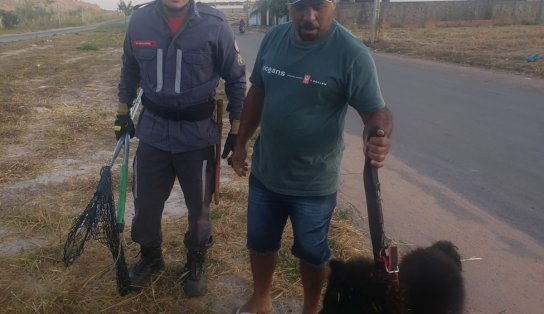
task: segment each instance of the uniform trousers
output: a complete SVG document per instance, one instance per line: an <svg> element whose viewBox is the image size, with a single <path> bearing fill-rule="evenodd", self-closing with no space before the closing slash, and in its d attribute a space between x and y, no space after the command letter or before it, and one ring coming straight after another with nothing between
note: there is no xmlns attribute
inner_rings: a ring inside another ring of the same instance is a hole
<svg viewBox="0 0 544 314"><path fill-rule="evenodd" d="M185 233L184 244L188 250L205 250L213 244L210 211L210 205L214 187L215 151L213 146L193 151L178 153L173 153L161 150L147 144L140 142L135 157L133 167L133 190L135 209L135 215L132 222L131 236L133 241L143 246L152 247L161 246L162 240L161 221L165 203L169 197L176 179L180 184L188 211L188 228Z"/></svg>

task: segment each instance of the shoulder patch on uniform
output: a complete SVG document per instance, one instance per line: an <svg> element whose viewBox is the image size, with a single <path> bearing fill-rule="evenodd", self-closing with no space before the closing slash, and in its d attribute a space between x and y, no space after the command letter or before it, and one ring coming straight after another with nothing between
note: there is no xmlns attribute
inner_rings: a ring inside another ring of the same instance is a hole
<svg viewBox="0 0 544 314"><path fill-rule="evenodd" d="M236 58L238 65L243 65L244 63L244 61L240 53L240 50L237 44L236 39L234 42L234 48L236 52Z"/></svg>
<svg viewBox="0 0 544 314"><path fill-rule="evenodd" d="M237 64L240 65L244 65L244 61L240 53L237 53Z"/></svg>

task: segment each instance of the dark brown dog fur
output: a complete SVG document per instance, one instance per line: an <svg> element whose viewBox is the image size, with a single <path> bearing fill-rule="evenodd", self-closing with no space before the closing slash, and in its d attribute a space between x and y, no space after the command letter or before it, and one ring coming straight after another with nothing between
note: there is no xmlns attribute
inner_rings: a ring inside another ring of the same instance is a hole
<svg viewBox="0 0 544 314"><path fill-rule="evenodd" d="M383 265L377 265L372 258L362 257L346 262L333 259L330 263L331 272L327 288L324 296L322 314L382 313L399 314L411 313L422 314L461 314L464 306L464 287L461 260L456 248L450 241L440 241L427 248L419 248L409 253L403 257L399 266L398 285L394 276L383 271Z"/></svg>

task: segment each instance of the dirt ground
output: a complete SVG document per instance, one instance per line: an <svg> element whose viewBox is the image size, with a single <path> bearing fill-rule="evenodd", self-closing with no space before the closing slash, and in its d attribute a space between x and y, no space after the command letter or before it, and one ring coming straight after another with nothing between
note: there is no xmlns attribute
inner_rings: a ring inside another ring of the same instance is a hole
<svg viewBox="0 0 544 314"><path fill-rule="evenodd" d="M464 65L522 74L534 77L544 78L544 25L514 25L467 27L457 27L431 26L424 28L383 28L380 34L380 40L371 48L375 51L405 55L432 60L442 61ZM536 53L540 53L540 59L534 62L527 62L527 57ZM354 31L362 38L369 38L361 31Z"/></svg>
<svg viewBox="0 0 544 314"><path fill-rule="evenodd" d="M213 207L215 245L209 252L208 266L209 290L205 297L189 299L184 296L181 287L182 267L185 262L182 234L187 226L181 192L177 184L168 201L163 223L164 251L167 268L147 289L120 298L116 293L114 272L109 271L112 262L110 253L95 241L88 241L83 253L71 267L65 267L62 261L63 247L73 219L82 212L96 190L100 168L109 162L115 141L112 129L120 67L122 28L108 28L86 33L58 36L32 41L10 43L0 46L0 98L0 307L10 313L46 312L51 313L96 312L135 313L230 313L244 302L250 292L251 279L245 240L245 209L247 193L247 179L236 177L227 165L223 164L221 204ZM273 291L275 313L300 312L301 289L296 260L288 253L293 234L286 232ZM334 255L343 258L367 252L363 249L364 234L352 222L362 220L349 204L340 204L331 230ZM132 266L138 258L139 247L130 241L131 196L129 191L124 239L127 263ZM113 168L114 192L118 192L119 162ZM131 156L137 145L137 139L132 139ZM224 135L229 131L225 126Z"/></svg>
<svg viewBox="0 0 544 314"><path fill-rule="evenodd" d="M457 245L463 261L463 272L467 297L465 312L475 314L504 313L540 313L544 292L541 288L541 274L544 274L544 249L541 244L522 232L493 216L442 184L418 173L398 159L393 156L388 156L387 165L380 170L381 193L383 200L385 233L395 240L400 249L401 254L419 246L425 246L439 240L448 239ZM364 215L365 207L364 198L360 197L362 166L360 154L362 147L361 138L351 135L346 135L346 147L342 170L343 181L340 193L343 199L348 201ZM530 272L519 272L520 269L530 269Z"/></svg>
<svg viewBox="0 0 544 314"><path fill-rule="evenodd" d="M185 259L181 235L186 226L179 187L175 188L167 205L167 213L163 224L167 269L149 288L126 297L118 297L115 292L114 274L105 272L112 262L107 250L95 243L90 243L76 263L66 269L62 262L62 251L67 232L73 220L85 207L96 189L100 167L109 162L114 144L112 125L115 106L123 30L114 28L85 33L51 37L47 39L4 44L0 46L0 223L0 307L10 313L46 312L50 313L97 312L149 313L162 312L187 313L230 313L244 301L250 291L250 275L245 246L245 206L247 191L246 179L236 177L227 165L223 164L221 204L214 207L213 215L216 243L210 252L208 270L211 288L206 298L186 299L181 291L180 272ZM361 208L360 183L345 184L341 192L342 197L331 228L331 243L336 257L346 258L359 254L368 254L363 219L355 208ZM479 210L436 184L417 177L397 161L392 160L391 171L384 171L384 180L400 184L405 197L419 192L421 203L415 208L438 211L445 209L436 203L445 199L471 211ZM287 232L273 291L275 313L300 313L301 290L296 262L288 252L291 235ZM418 40L427 37L433 40L420 46L432 51L432 43L442 51L449 50L440 39L448 29L416 30ZM376 49L403 54L412 45L400 43L405 31L397 30L386 37L388 41ZM530 69L529 74L538 76L543 63L524 64L522 56L535 50L533 45L520 52L508 52L515 57L503 58ZM138 248L130 240L128 224L124 234L127 259L130 266L137 260ZM483 57L468 57L462 60L489 60L503 50L502 46ZM389 200L385 206L403 209L405 198ZM346 167L343 174L347 183L351 175L358 176L360 169ZM538 28L535 33L521 29L538 44L543 36L536 38L544 28ZM522 242L527 240L513 230L507 230L507 235L513 240ZM480 252L461 247L466 258L481 256ZM530 257L519 265L528 269L536 268ZM472 264L481 273L490 268L476 261ZM432 239L418 239L406 234L402 239L413 239L415 243L423 243ZM542 254L529 242L528 253L535 255ZM114 166L114 183L117 190L119 168ZM473 35L469 46L475 47L480 35ZM126 221L130 222L132 204L129 200ZM417 184L426 187L428 191L421 191L412 187ZM481 219L494 226L492 218L486 216ZM424 49L410 53L425 57ZM348 145L356 145L358 139L348 139ZM505 264L501 264L501 272L510 273ZM395 233L403 227L390 225ZM489 296L489 302L497 301L496 296ZM132 153L138 143L132 140ZM454 226L457 218L448 216ZM470 225L468 230L477 230L478 226ZM508 49L515 50L515 45L507 44ZM490 232L487 236L491 239L497 234ZM436 59L444 58L448 54L442 53ZM504 250L503 246L487 250ZM441 235L429 229L428 234ZM451 234L444 232L444 238L450 238ZM517 71L515 66L504 69Z"/></svg>

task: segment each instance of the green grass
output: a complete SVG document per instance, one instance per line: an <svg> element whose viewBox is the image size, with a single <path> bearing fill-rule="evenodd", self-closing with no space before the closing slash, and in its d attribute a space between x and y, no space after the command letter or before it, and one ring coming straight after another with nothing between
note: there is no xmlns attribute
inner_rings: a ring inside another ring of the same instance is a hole
<svg viewBox="0 0 544 314"><path fill-rule="evenodd" d="M282 277L286 279L289 283L293 284L300 279L298 258L297 260L290 252L290 243L283 243L282 247L278 253L278 265L277 267Z"/></svg>
<svg viewBox="0 0 544 314"><path fill-rule="evenodd" d="M79 46L76 48L80 50L91 51L98 51L99 49L94 43L84 42L86 43L83 43Z"/></svg>

